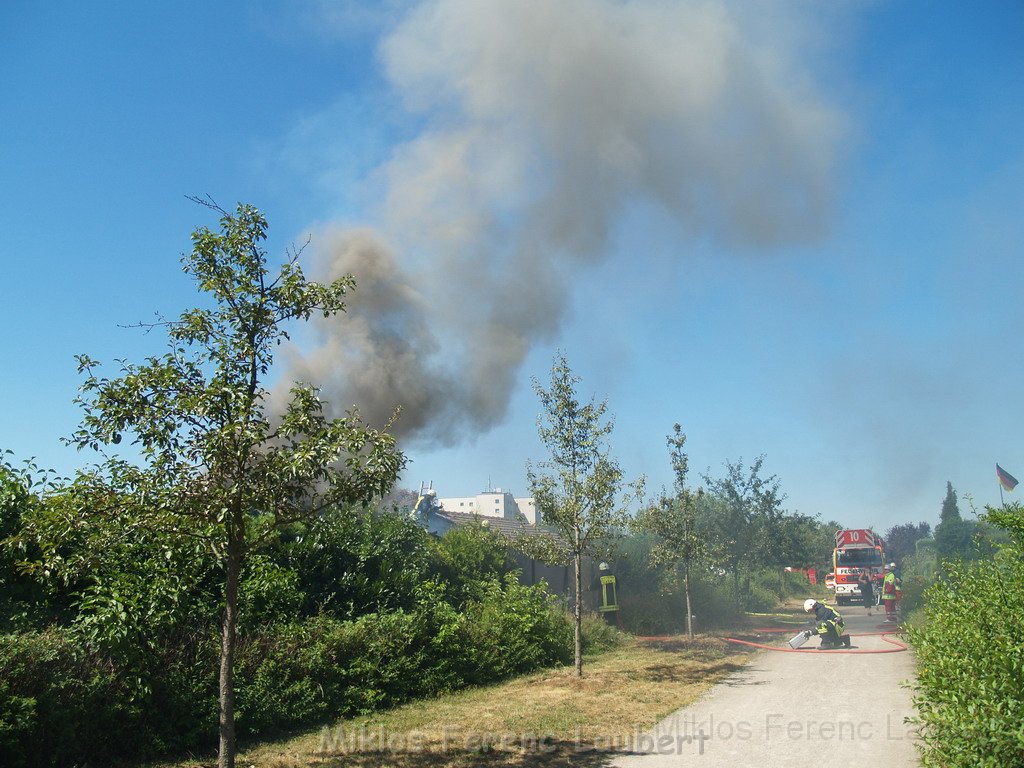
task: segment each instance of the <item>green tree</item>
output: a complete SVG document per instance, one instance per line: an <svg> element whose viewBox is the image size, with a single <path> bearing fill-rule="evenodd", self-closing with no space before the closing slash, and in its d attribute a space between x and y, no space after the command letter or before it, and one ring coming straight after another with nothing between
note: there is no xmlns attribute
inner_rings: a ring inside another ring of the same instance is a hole
<svg viewBox="0 0 1024 768"><path fill-rule="evenodd" d="M25 519L31 517L41 504L41 494L54 486L47 472L42 472L30 461L19 467L12 465L7 458L12 452L6 451L0 457L0 632L22 629L41 623L48 610L56 607L49 604L39 582L24 573L19 563L34 556L34 547L31 552L20 536Z"/></svg>
<svg viewBox="0 0 1024 768"><path fill-rule="evenodd" d="M687 487L688 457L684 450L686 438L679 424L675 424L667 440L674 477L673 496L664 492L656 503L641 510L634 523L639 530L653 534L658 537L651 550L651 559L655 566L674 568L682 577L685 599L687 635L693 637L691 586L691 570L695 564L707 560L709 553L704 538L697 529L697 511L702 491L693 492Z"/></svg>
<svg viewBox="0 0 1024 768"><path fill-rule="evenodd" d="M785 516L780 523L780 531L786 565L805 567L818 567L824 563L830 562L834 546L834 524L821 522L819 518L797 513L792 513Z"/></svg>
<svg viewBox="0 0 1024 768"><path fill-rule="evenodd" d="M751 468L751 480L754 533L751 554L752 564L777 571L780 581L780 594L785 595L785 567L793 565L802 558L800 521L788 514L782 506L785 496L780 490L781 481L774 475L762 480L759 475L762 457Z"/></svg>
<svg viewBox="0 0 1024 768"><path fill-rule="evenodd" d="M833 521L823 521L817 516L812 517L798 513L794 513L784 519L791 548L790 565L816 569L818 583L824 583L826 575L834 569L833 557L835 546L835 533L843 527L840 523Z"/></svg>
<svg viewBox="0 0 1024 768"><path fill-rule="evenodd" d="M937 554L944 560L960 557L971 556L973 547L973 539L976 526L973 521L963 520L956 520L938 524L936 528L935 540Z"/></svg>
<svg viewBox="0 0 1024 768"><path fill-rule="evenodd" d="M957 500L957 496L951 484L951 482L947 481L947 490L946 495L943 501L940 516L940 524L950 521L958 521L962 519L959 509Z"/></svg>
<svg viewBox="0 0 1024 768"><path fill-rule="evenodd" d="M629 487L637 497L642 493L643 479L627 485L618 463L610 454L608 439L614 427L613 420L606 420L607 402L581 404L575 391L580 378L573 373L564 355L559 352L553 362L550 386L546 389L534 378L533 387L541 402L542 411L537 420L539 436L548 450L549 458L536 464L527 462L527 477L540 519L553 535L551 540L533 536L528 544L545 549L535 553L552 562L572 562L574 570L575 674L582 677L582 560L586 555L603 555L610 540L620 532L626 523L625 499L619 495Z"/></svg>
<svg viewBox="0 0 1024 768"><path fill-rule="evenodd" d="M990 506L986 508L983 518L986 522L993 525L1006 532L1008 538L1016 550L1024 554L1024 505L1017 502L1002 505L998 508Z"/></svg>
<svg viewBox="0 0 1024 768"><path fill-rule="evenodd" d="M760 474L765 458L762 454L745 470L741 458L735 462L725 461L725 474L719 478L710 477L710 470L702 475L710 494L721 502L712 506L711 524L719 562L732 573L737 600L739 599L739 574L744 563L777 566L784 557L779 531L783 514L781 503L784 497L779 490L780 483L775 475L763 479Z"/></svg>
<svg viewBox="0 0 1024 768"><path fill-rule="evenodd" d="M894 525L887 530L884 537L885 550L887 559L901 564L903 559L914 554L916 550L916 545L919 540L926 539L931 535L931 526L926 522L919 522L918 524L906 523ZM943 509L944 515L949 499L949 495L947 495L947 501L943 503ZM955 495L952 499L953 508L956 508Z"/></svg>
<svg viewBox="0 0 1024 768"><path fill-rule="evenodd" d="M84 412L82 423L70 442L99 451L102 461L76 478L76 494L64 510L84 526L91 515L112 519L123 528L143 527L172 536L193 536L217 558L223 578L219 692L219 766L234 766L235 752L234 666L239 605L239 577L248 556L277 535L279 527L312 519L331 506L363 502L390 489L405 463L390 434L365 426L354 411L335 419L328 418L314 386L296 383L280 419L269 412L266 384L276 346L288 337L286 325L320 312L326 317L345 310L344 295L355 286L350 275L325 285L306 280L293 250L274 276L269 272L264 247L268 222L255 207L240 204L232 214L211 203L196 200L220 214L220 232L203 227L192 233L192 252L182 257L183 267L209 300L206 306L187 310L175 321L162 321L147 328L164 327L168 337L168 352L139 364L122 362L119 376L110 379L97 374L99 363L82 354L78 370L86 375L78 401ZM136 464L111 452L127 433L141 458Z"/></svg>
<svg viewBox="0 0 1024 768"><path fill-rule="evenodd" d="M947 481L947 492L942 504L940 516L940 521L935 530L935 540L937 553L941 559L950 559L969 555L972 551L972 542L976 527L976 522L962 519L958 506L956 495L950 482Z"/></svg>

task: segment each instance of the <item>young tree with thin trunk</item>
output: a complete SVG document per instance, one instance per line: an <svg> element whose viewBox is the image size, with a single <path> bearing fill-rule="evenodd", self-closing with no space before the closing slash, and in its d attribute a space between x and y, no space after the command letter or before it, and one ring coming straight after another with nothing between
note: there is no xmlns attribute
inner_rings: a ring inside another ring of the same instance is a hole
<svg viewBox="0 0 1024 768"><path fill-rule="evenodd" d="M781 527L784 513L780 505L785 497L780 492L780 482L775 475L763 479L760 474L765 458L762 454L745 471L741 458L734 463L726 460L726 473L720 478L710 477L710 470L702 476L707 485L709 493L719 499L712 521L719 561L732 573L738 608L740 603L739 572L745 566L781 567L782 553Z"/></svg>
<svg viewBox="0 0 1024 768"><path fill-rule="evenodd" d="M658 538L651 551L652 562L657 566L667 566L677 570L682 577L685 597L686 619L686 631L690 638L694 637L690 582L693 565L708 560L709 551L703 536L697 531L697 509L703 491L693 492L687 488L688 457L684 450L686 438L679 424L674 424L673 433L667 437L674 477L674 493L670 496L664 493L655 504L642 510L636 518L635 525L641 531L652 533Z"/></svg>
<svg viewBox="0 0 1024 768"><path fill-rule="evenodd" d="M536 538L533 546L546 546L546 551L536 553L550 561L572 562L574 574L575 674L582 677L582 614L583 608L582 563L584 556L603 556L610 540L620 534L626 523L626 499L619 496L622 491L630 488L637 497L642 493L642 479L632 484L625 484L617 461L610 456L608 439L613 429L613 420L606 419L607 401L581 404L575 391L580 378L572 372L564 355L559 352L553 362L550 386L546 389L534 378L533 387L541 402L542 411L538 419L538 433L549 454L547 461L527 465L528 479L540 521L552 532L552 539Z"/></svg>
<svg viewBox="0 0 1024 768"><path fill-rule="evenodd" d="M276 535L278 527L312 519L333 505L366 501L391 489L405 462L391 435L365 426L354 411L335 420L327 417L315 387L296 383L282 416L268 413L268 391L263 383L271 368L274 348L287 338L287 323L306 320L315 312L327 316L345 311L344 296L355 285L350 275L326 285L305 280L294 250L275 275L269 272L263 247L268 223L257 209L243 204L232 214L207 201L196 200L220 214L220 232L202 228L192 233L193 251L182 258L183 266L209 300L204 306L183 312L178 320L151 324L166 329L169 350L161 357L151 357L141 364L122 363L119 377L98 377L96 361L80 355L79 371L87 375L78 400L84 411L83 422L70 442L100 451L104 461L78 477L75 496L84 525L92 514L174 536L195 536L213 552L224 571L219 683L219 766L229 768L235 764L234 663L239 605L239 577L248 554ZM141 461L135 462L107 453L125 435L132 436Z"/></svg>

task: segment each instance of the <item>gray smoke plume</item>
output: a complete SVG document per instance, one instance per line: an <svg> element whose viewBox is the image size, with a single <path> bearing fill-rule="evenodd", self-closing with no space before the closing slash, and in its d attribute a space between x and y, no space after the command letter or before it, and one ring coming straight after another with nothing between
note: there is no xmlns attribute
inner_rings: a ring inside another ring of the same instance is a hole
<svg viewBox="0 0 1024 768"><path fill-rule="evenodd" d="M380 425L398 404L403 410L396 432L405 442L450 444L500 423L521 365L532 344L553 339L566 311L573 274L602 257L627 206L639 202L666 211L684 233L746 248L808 242L821 235L828 220L833 150L840 134L838 116L823 100L800 62L801 52L783 17L756 28L723 2L574 0L438 0L417 5L383 41L380 50L387 78L422 129L367 180L380 198L377 229L320 235L322 280L351 272L358 282L347 314L319 323L320 347L293 355L293 368L284 379L316 382L336 409L357 405L370 423ZM635 253L636 270L643 271L645 254Z"/></svg>

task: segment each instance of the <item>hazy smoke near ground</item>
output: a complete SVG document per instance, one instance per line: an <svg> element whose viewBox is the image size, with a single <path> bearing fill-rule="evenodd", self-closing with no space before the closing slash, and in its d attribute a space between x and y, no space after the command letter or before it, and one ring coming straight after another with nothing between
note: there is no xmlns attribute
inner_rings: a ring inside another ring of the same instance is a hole
<svg viewBox="0 0 1024 768"><path fill-rule="evenodd" d="M322 252L320 280L351 272L358 283L347 314L318 323L321 346L294 356L285 380L312 380L339 411L356 403L370 423L380 424L397 404L404 408L396 433L409 442L450 444L500 423L521 365L532 344L557 335L571 296L572 276L606 254L610 237L629 204L656 205L669 214L682 232L747 248L810 242L828 225L833 154L839 135L839 117L822 98L803 58L796 27L779 15L782 4L761 7L774 15L770 31L762 18L755 27L725 2L572 0L438 0L416 5L380 44L386 76L419 128L367 182L380 194L373 231L338 232L314 238ZM648 254L636 252L636 269L643 271Z"/></svg>

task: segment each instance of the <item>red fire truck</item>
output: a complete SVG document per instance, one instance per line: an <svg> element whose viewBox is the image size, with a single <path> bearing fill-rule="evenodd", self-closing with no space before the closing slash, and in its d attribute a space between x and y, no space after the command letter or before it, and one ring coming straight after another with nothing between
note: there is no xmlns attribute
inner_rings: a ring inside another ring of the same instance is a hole
<svg viewBox="0 0 1024 768"><path fill-rule="evenodd" d="M855 599L860 600L860 590L857 584L860 572L867 571L875 586L875 595L880 594L880 587L883 576L884 550L882 539L870 529L844 529L836 532L835 537L836 545L833 556L835 587L835 598L838 605L843 605Z"/></svg>

